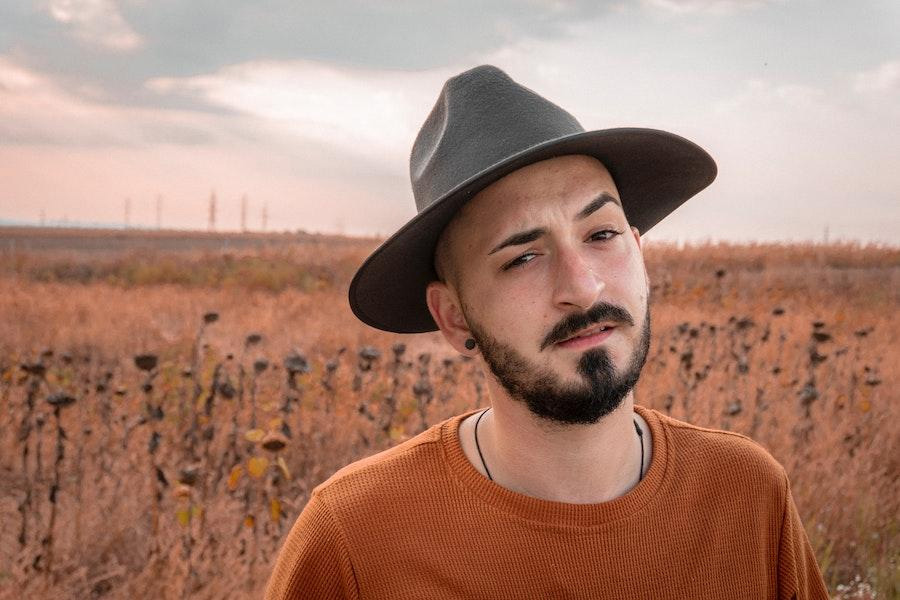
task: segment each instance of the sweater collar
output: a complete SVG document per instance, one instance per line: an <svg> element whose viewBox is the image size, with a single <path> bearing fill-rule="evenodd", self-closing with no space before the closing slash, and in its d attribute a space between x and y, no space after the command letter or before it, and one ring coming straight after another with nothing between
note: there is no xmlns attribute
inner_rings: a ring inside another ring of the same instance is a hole
<svg viewBox="0 0 900 600"><path fill-rule="evenodd" d="M524 519L562 527L591 527L630 517L641 511L654 497L665 479L667 468L669 446L664 425L657 411L636 404L633 409L649 424L653 451L651 461L642 481L623 496L606 502L590 504L577 504L545 500L512 491L490 480L479 472L470 462L463 451L459 437L459 426L464 419L482 409L473 410L456 416L444 422L440 432L443 451L453 479L456 483L478 499L498 509Z"/></svg>

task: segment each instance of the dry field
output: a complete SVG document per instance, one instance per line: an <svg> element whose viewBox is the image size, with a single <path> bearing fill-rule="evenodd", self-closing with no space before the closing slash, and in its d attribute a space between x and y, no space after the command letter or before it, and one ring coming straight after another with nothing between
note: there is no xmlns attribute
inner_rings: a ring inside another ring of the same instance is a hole
<svg viewBox="0 0 900 600"><path fill-rule="evenodd" d="M378 242L303 235L233 235L0 229L0 598L259 598L280 543L314 486L344 464L394 444L451 415L486 403L480 369L448 351L438 334L399 336L368 329L351 316L345 292L354 269ZM799 511L835 598L900 598L900 404L898 395L900 248L827 245L670 246L649 242L644 249L651 280L652 346L636 394L636 402L697 424L743 432L760 442L788 469Z"/></svg>

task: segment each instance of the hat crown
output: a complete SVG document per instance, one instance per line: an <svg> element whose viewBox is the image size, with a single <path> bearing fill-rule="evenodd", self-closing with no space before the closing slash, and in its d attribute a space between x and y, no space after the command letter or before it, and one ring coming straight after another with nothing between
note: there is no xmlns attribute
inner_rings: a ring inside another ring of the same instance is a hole
<svg viewBox="0 0 900 600"><path fill-rule="evenodd" d="M502 160L548 141L584 131L579 122L567 111L511 79L503 70L491 65L483 65L469 70L447 80L436 103L416 137L410 157L410 174L417 210L420 212L456 187Z"/></svg>

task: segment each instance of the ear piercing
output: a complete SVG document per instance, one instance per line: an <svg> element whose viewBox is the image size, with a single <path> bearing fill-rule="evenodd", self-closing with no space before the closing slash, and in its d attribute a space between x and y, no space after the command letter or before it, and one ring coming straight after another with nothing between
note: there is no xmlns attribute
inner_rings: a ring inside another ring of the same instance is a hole
<svg viewBox="0 0 900 600"><path fill-rule="evenodd" d="M467 338L464 343L466 349L471 350L472 350L476 347L476 343L474 339L470 338Z"/></svg>

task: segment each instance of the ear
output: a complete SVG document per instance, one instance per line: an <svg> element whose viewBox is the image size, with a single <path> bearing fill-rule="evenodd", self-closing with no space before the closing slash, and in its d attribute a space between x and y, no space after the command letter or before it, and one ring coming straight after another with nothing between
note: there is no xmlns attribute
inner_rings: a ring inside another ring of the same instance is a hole
<svg viewBox="0 0 900 600"><path fill-rule="evenodd" d="M459 301L455 292L445 283L438 281L433 281L426 287L426 301L432 317L446 339L455 350L462 354L469 356L476 356L478 352L477 348L472 350L465 349L465 341L472 336L459 305Z"/></svg>

